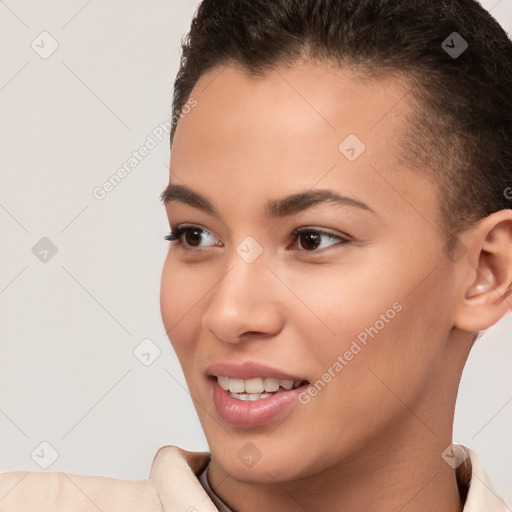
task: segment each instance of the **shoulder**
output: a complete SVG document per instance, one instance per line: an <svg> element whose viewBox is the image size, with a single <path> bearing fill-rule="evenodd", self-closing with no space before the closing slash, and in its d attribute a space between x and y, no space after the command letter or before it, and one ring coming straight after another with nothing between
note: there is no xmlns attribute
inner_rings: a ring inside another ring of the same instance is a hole
<svg viewBox="0 0 512 512"><path fill-rule="evenodd" d="M16 471L0 473L0 511L5 512L42 511L63 512L85 512L102 510L104 512L164 512L168 510L175 510L174 505L187 490L200 496L203 490L194 473L207 464L209 457L208 453L191 452L172 446L164 446L155 454L149 478L141 480L130 480L105 476L85 475L61 472ZM182 487L176 486L172 482L181 483Z"/></svg>
<svg viewBox="0 0 512 512"><path fill-rule="evenodd" d="M15 471L0 474L0 509L4 512L17 512L33 510L44 511L77 511L102 510L106 512L125 512L138 510L142 507L149 512L162 512L157 490L152 484L150 480L130 480L101 476L82 475L64 472Z"/></svg>

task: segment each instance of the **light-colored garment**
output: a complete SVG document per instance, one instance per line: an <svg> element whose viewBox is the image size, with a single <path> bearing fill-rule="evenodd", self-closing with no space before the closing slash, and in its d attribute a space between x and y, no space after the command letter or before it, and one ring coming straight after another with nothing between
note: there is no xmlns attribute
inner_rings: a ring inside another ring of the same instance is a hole
<svg viewBox="0 0 512 512"><path fill-rule="evenodd" d="M149 477L143 480L130 480L100 476L80 475L62 472L50 472L20 471L0 473L0 512L207 512L218 512L223 502L209 488L206 471L210 455L206 452L190 452L174 446L163 446L155 455ZM486 473L476 453L468 448L469 457L466 465L458 466L457 471L463 483L469 490L463 512L512 512L496 494ZM209 495L221 505L217 508ZM469 470L465 477L463 467Z"/></svg>
<svg viewBox="0 0 512 512"><path fill-rule="evenodd" d="M0 512L218 512L196 477L209 462L209 454L205 452L190 452L174 446L165 446L160 448L154 457L149 477L142 480L131 480L101 476L80 475L62 472L19 471L0 473Z"/></svg>

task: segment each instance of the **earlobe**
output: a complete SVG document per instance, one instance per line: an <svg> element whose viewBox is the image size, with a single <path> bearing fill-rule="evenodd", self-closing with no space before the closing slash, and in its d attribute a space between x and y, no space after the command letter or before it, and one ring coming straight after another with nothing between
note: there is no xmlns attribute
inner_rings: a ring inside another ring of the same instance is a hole
<svg viewBox="0 0 512 512"><path fill-rule="evenodd" d="M458 265L471 265L474 270L466 273L471 276L469 284L466 280L462 285L462 297L454 319L454 325L460 329L473 332L485 330L499 321L512 306L512 210L508 209L494 213L482 220L467 240L468 250L468 257L459 261Z"/></svg>

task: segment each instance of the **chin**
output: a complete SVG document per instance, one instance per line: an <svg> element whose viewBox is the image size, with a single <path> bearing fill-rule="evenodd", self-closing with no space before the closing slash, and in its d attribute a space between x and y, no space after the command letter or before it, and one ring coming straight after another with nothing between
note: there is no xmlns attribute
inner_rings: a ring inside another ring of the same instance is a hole
<svg viewBox="0 0 512 512"><path fill-rule="evenodd" d="M315 456L312 460L308 460L314 453L305 441L297 445L276 439L272 442L264 438L269 434L257 435L248 434L245 439L237 439L233 437L226 436L225 444L220 442L217 437L217 443L210 444L212 462L221 467L224 473L241 482L255 484L261 484L291 481L309 477L323 470L325 463L322 457Z"/></svg>

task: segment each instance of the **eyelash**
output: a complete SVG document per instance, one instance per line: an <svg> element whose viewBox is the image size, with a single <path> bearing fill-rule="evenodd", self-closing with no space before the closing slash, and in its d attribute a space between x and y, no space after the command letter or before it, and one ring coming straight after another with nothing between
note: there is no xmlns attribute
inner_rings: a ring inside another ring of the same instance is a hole
<svg viewBox="0 0 512 512"><path fill-rule="evenodd" d="M190 250L198 249L201 250L200 248L186 245L183 241L182 237L185 234L192 231L199 231L211 234L210 232L198 226L190 225L186 225L188 226L183 226L172 229L170 233L165 236L165 240L173 242L176 241L176 245L179 245L186 249L190 248Z"/></svg>
<svg viewBox="0 0 512 512"><path fill-rule="evenodd" d="M166 241L176 242L176 244L186 250L205 250L198 247L196 247L185 244L182 237L185 234L192 231L196 231L213 234L199 226L191 225L177 227L172 229L171 232L164 237ZM319 249L307 250L302 249L301 252L305 252L309 253L314 252L320 252L330 248L331 247L337 245L345 245L350 243L353 241L347 237L338 236L324 230L302 227L294 230L291 234L297 238L301 235L311 233L323 235L326 237L339 240L339 244L334 244L326 248L318 250Z"/></svg>

